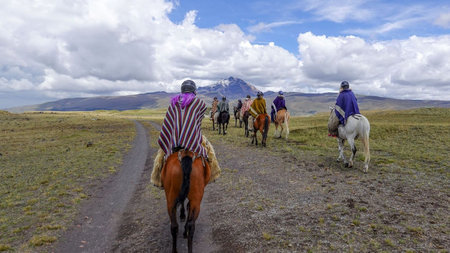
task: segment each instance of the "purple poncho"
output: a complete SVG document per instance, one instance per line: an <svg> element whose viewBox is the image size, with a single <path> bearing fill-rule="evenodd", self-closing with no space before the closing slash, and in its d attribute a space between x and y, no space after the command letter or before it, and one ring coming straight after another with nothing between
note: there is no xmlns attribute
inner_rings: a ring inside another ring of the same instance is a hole
<svg viewBox="0 0 450 253"><path fill-rule="evenodd" d="M343 90L339 95L336 102L336 111L335 109L336 114L340 121L340 123L345 125L346 122L348 117L355 114L360 114L359 109L357 102L357 100L354 94L351 90Z"/></svg>

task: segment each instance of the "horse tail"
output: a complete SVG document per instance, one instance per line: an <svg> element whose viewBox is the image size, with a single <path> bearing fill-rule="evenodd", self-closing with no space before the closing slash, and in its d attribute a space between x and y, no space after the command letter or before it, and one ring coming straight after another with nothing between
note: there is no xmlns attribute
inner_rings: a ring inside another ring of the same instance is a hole
<svg viewBox="0 0 450 253"><path fill-rule="evenodd" d="M288 139L289 131L288 120L289 122L290 115L288 111L286 111L285 116L285 120L284 120L286 128L286 139Z"/></svg>
<svg viewBox="0 0 450 253"><path fill-rule="evenodd" d="M264 124L264 129L263 133L264 137L267 137L269 126L269 121L270 123L269 118L266 114Z"/></svg>
<svg viewBox="0 0 450 253"><path fill-rule="evenodd" d="M181 189L179 195L176 200L176 206L179 204L183 204L189 192L190 184L190 176L192 169L192 165L193 161L191 157L190 156L186 156L182 158L181 163L181 167L183 171L183 179Z"/></svg>
<svg viewBox="0 0 450 253"><path fill-rule="evenodd" d="M362 140L364 151L365 160L364 163L367 168L370 161L370 153L369 142L370 128L370 124L368 120L364 116L362 123L363 121L362 128L363 128L362 135Z"/></svg>

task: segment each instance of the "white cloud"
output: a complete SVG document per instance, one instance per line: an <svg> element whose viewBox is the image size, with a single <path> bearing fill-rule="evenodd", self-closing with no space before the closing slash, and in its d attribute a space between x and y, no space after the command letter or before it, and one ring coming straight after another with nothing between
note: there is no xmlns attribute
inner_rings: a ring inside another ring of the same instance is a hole
<svg viewBox="0 0 450 253"><path fill-rule="evenodd" d="M450 36L429 37L425 38L413 36L406 40L378 42L369 43L360 38L354 36L336 37L317 36L309 32L298 35L299 51L303 65L304 74L315 82L329 84L329 88L335 90L341 80L346 80L350 81L355 91L361 94L368 94L402 98L430 98L450 100L449 86L450 78L448 74L450 70L450 63L446 60L450 55Z"/></svg>
<svg viewBox="0 0 450 253"><path fill-rule="evenodd" d="M299 24L304 23L301 21L282 21L278 22L274 22L266 24L267 23L261 22L256 25L248 27L248 29L251 33L268 32L272 30L272 28L290 25L295 24Z"/></svg>
<svg viewBox="0 0 450 253"><path fill-rule="evenodd" d="M305 0L300 3L301 8L307 11L311 11L320 20L329 20L334 22L341 23L348 20L367 20L374 16L373 12L369 9L364 7L367 1L363 0L348 0L344 1L322 0Z"/></svg>
<svg viewBox="0 0 450 253"><path fill-rule="evenodd" d="M444 13L440 14L438 18L436 19L435 24L436 24L444 28L450 28L450 12L446 12L448 13Z"/></svg>
<svg viewBox="0 0 450 253"><path fill-rule="evenodd" d="M343 37L317 36L311 33L300 34L298 38L301 59L272 42L267 45L252 44L253 36L245 34L236 24L225 24L209 29L197 27L195 23L197 11L189 11L182 22L175 24L167 17L174 7L173 3L162 0L106 1L35 1L20 0L4 2L0 10L0 103L0 108L10 106L14 96L21 101L26 101L25 97L33 97L33 101L67 97L142 93L156 90L177 91L181 82L187 78L193 79L200 85L206 85L231 75L241 78L263 89L270 87L282 87L286 90L317 92L332 90L343 79L350 79L360 93L404 97L449 99L433 89L444 89L449 80L448 74L449 40L448 36L426 38L414 37L404 41L368 42L355 36ZM363 2L352 4L349 0L335 20L348 20L349 10L358 8ZM286 25L290 22L262 24L259 29ZM332 2L322 1L313 9L323 16L327 11L319 11L319 7ZM430 89L420 90L424 85Z"/></svg>

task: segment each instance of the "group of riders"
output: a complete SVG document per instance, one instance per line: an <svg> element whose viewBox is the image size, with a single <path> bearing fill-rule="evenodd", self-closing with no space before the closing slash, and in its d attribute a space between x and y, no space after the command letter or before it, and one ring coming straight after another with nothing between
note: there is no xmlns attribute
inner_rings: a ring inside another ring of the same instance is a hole
<svg viewBox="0 0 450 253"><path fill-rule="evenodd" d="M207 109L206 103L196 96L196 92L197 88L195 82L191 80L185 80L181 86L181 93L172 98L162 126L158 142L160 149L155 160L152 181L156 186L162 186L159 178L159 174L166 158L178 150L183 149L190 150L210 163L215 163L211 168L215 176L211 181L219 176L220 170L212 146L201 132L201 123ZM333 123L328 125L329 136L337 136L339 124L345 125L349 116L360 113L357 103L357 100L347 81L343 81L340 86L340 91L335 106L335 113L336 119ZM252 100L250 95L247 95L243 103L239 98L237 108L240 112L241 121L247 111L249 112L248 125L251 132L254 120L260 114L267 114L266 107L266 103L263 92L258 91L256 99ZM272 110L271 115L272 123L275 119L276 112L282 109L287 110L283 92L279 91L277 96L271 106ZM211 118L215 113L228 112L229 114L230 107L225 95L220 102L215 96L212 105L212 111Z"/></svg>
<svg viewBox="0 0 450 253"><path fill-rule="evenodd" d="M250 95L247 95L243 103L241 99L238 99L238 102L235 108L234 114L242 123L247 111L248 113L248 125L250 132L253 127L253 123L256 117L260 114L267 114L266 107L266 101L263 92L259 91L258 90L256 99L252 100ZM218 101L217 97L214 97L211 108L211 113L210 115L211 119L218 118L220 114L226 112L230 115L230 107L228 102L225 96L223 96L221 102ZM271 119L274 123L276 119L276 113L283 109L287 110L283 92L279 91L277 96L271 105Z"/></svg>

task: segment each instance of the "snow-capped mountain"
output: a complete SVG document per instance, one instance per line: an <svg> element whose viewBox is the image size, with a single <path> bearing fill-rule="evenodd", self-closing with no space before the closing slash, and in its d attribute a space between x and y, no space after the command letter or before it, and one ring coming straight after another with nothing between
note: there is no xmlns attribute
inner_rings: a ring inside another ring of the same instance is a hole
<svg viewBox="0 0 450 253"><path fill-rule="evenodd" d="M247 95L252 95L250 96L255 97L258 90L256 87L248 83L241 79L233 77L229 77L229 78L219 81L211 85L203 87L199 87L197 93L209 97L217 97L220 99L223 95L230 99L234 99L243 98Z"/></svg>

